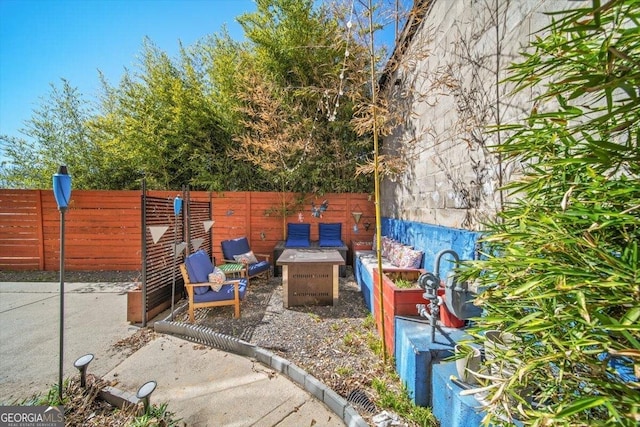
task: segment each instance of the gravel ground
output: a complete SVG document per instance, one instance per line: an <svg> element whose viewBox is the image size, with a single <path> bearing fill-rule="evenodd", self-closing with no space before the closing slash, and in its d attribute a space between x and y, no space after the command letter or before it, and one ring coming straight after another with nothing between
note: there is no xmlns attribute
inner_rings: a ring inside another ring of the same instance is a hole
<svg viewBox="0 0 640 427"><path fill-rule="evenodd" d="M374 378L382 379L390 389L400 393L401 385L391 365L384 366L379 350L381 342L349 266L346 278L340 278L338 303L333 306L308 306L284 308L282 301L282 281L280 277L267 279L254 278L242 306L242 317L234 320L232 306L196 310L196 323L209 326L215 331L247 341L267 349L294 363L321 381L352 403L363 417L370 422L373 416L383 411L377 404L379 398L372 384ZM100 271L96 272L65 272L65 282L131 282L137 273L129 271ZM58 272L20 272L0 271L0 281L59 281ZM183 311L176 316L176 321L188 321L187 312ZM413 425L403 420L397 424L407 426Z"/></svg>

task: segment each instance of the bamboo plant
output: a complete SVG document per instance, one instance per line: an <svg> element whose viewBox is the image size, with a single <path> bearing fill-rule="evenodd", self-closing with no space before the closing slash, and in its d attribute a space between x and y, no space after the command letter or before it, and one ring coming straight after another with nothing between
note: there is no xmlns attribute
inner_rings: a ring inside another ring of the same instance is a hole
<svg viewBox="0 0 640 427"><path fill-rule="evenodd" d="M498 375L488 365L476 394L485 404L487 424L510 424L517 419L525 425L638 425L640 419L640 283L638 255L640 232L640 105L638 101L640 82L640 2L628 0L612 0L603 5L597 0L589 4L580 3L580 8L551 15L553 23L538 36L531 49L511 68L508 83L515 84L520 91L534 87L543 94L532 100L531 111L524 122L499 129L511 135L502 146L494 148L507 160L523 165L522 178L507 185L511 198L497 219L489 225L482 241L484 257L479 261L463 263L458 270L464 279L473 280L486 289L476 300L485 310L470 332L477 343L483 344L484 332L492 328L518 335L518 346L497 351L496 359L516 367L514 375Z"/></svg>

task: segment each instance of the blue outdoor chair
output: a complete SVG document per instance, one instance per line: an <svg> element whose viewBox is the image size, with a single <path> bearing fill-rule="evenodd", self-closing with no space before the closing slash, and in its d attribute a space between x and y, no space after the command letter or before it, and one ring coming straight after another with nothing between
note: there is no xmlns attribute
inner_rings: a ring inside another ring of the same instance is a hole
<svg viewBox="0 0 640 427"><path fill-rule="evenodd" d="M294 247L299 248L310 247L310 223L287 223L287 236L285 244L285 247L290 248Z"/></svg>
<svg viewBox="0 0 640 427"><path fill-rule="evenodd" d="M239 238L225 240L221 242L221 246L223 254L224 262L231 263L242 263L246 265L246 272L245 277L250 278L264 273L269 278L272 266L270 262L270 255L264 254L255 254L250 248L246 237Z"/></svg>
<svg viewBox="0 0 640 427"><path fill-rule="evenodd" d="M344 246L344 241L343 243L341 233L342 223L319 223L319 247L337 247Z"/></svg>
<svg viewBox="0 0 640 427"><path fill-rule="evenodd" d="M199 250L185 258L185 263L180 264L180 270L184 280L184 284L188 297L188 309L190 322L193 323L195 319L194 313L195 309L230 305L234 306L234 317L240 318L240 301L243 300L247 290L247 279L243 278L238 280L227 280L222 283L217 284L209 283L209 274L214 271L214 267L207 253L203 250Z"/></svg>

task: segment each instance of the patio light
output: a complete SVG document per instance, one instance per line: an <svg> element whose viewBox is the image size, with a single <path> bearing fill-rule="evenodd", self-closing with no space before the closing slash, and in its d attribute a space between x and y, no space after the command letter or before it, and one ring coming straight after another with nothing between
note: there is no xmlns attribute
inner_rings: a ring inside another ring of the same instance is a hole
<svg viewBox="0 0 640 427"><path fill-rule="evenodd" d="M68 207L71 194L71 177L68 173L66 165L60 165L57 173L53 175L53 190L57 205L60 212L60 305L59 358L59 385L58 383L60 401L62 401L63 375L63 350L64 310L64 245L65 223L65 213Z"/></svg>
<svg viewBox="0 0 640 427"><path fill-rule="evenodd" d="M81 387L85 388L86 384L86 373L89 363L93 360L94 356L93 354L87 354L82 356L75 361L74 365L80 372Z"/></svg>
<svg viewBox="0 0 640 427"><path fill-rule="evenodd" d="M142 385L139 389L136 394L137 398L143 401L144 408L145 414L149 414L150 402L150 396L155 389L157 385L156 381L151 380Z"/></svg>
<svg viewBox="0 0 640 427"><path fill-rule="evenodd" d="M179 195L174 198L173 204L174 208L174 249L173 253L172 274L172 285L171 308L171 320L174 321L174 307L175 297L176 275L176 268L177 246L177 227L178 215L180 215L182 208L182 200Z"/></svg>
<svg viewBox="0 0 640 427"><path fill-rule="evenodd" d="M174 215L177 216L179 215L182 209L182 202L183 202L179 195L174 198Z"/></svg>

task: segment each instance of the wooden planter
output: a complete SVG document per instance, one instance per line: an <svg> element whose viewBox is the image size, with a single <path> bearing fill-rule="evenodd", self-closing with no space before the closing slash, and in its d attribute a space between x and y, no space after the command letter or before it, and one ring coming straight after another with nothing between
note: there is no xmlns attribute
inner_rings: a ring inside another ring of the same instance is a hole
<svg viewBox="0 0 640 427"><path fill-rule="evenodd" d="M395 323L394 316L419 316L416 304L426 304L428 309L429 301L423 298L424 290L417 285L417 278L427 270L421 269L383 269L383 298L385 341L389 354L394 354ZM374 281L374 296L373 309L379 334L382 336L382 328L379 297L378 271L375 267L373 271ZM459 319L449 312L445 304L440 306L440 324L445 327L458 328L463 327L465 322ZM400 279L416 282L416 288L398 288L394 282ZM444 287L437 292L444 299Z"/></svg>
<svg viewBox="0 0 640 427"><path fill-rule="evenodd" d="M127 321L133 323L141 323L143 319L142 291L138 289L134 290L127 291Z"/></svg>
<svg viewBox="0 0 640 427"><path fill-rule="evenodd" d="M131 323L143 323L143 308L142 289L134 289L127 292L127 321ZM168 299L147 312L147 321L154 318L165 310L171 307L171 298ZM182 297L181 295L175 295L175 299L174 302L178 302Z"/></svg>
<svg viewBox="0 0 640 427"><path fill-rule="evenodd" d="M384 330L386 347L389 354L394 354L394 337L395 339L394 320L395 316L418 316L416 304L426 304L427 302L423 297L424 292L416 283L416 288L399 288L395 286L394 281L400 279L411 281L416 281L421 274L427 271L423 269L383 269L383 285ZM376 324L379 333L382 337L382 326L380 304L379 299L380 295L379 286L378 271L375 267L373 270L374 286L373 311L375 314Z"/></svg>

